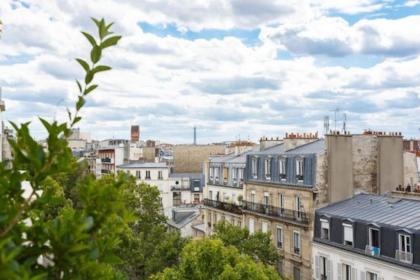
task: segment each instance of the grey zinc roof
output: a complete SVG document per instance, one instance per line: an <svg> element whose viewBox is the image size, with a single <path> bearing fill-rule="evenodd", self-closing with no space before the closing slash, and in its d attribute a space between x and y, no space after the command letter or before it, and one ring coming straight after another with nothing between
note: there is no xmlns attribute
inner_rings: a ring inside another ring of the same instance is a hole
<svg viewBox="0 0 420 280"><path fill-rule="evenodd" d="M360 194L349 199L329 205L323 208L318 209L317 213L321 215L328 215L363 221L367 223L376 223L391 226L397 228L410 229L415 231L420 230L420 201L407 199L394 198L386 196L367 194Z"/></svg>
<svg viewBox="0 0 420 280"><path fill-rule="evenodd" d="M282 143L272 146L267 148L261 151L255 152L250 154L269 154L267 155L274 154L280 154L284 153L284 144Z"/></svg>
<svg viewBox="0 0 420 280"><path fill-rule="evenodd" d="M325 149L325 141L324 139L320 139L306 144L304 144L293 149L286 151L286 154L313 154L313 153L317 154L323 152Z"/></svg>
<svg viewBox="0 0 420 280"><path fill-rule="evenodd" d="M191 179L202 179L203 174L201 173L172 173L168 176L171 178L185 178L187 177Z"/></svg>
<svg viewBox="0 0 420 280"><path fill-rule="evenodd" d="M163 168L167 167L167 164L164 162L139 162L137 163L131 163L123 164L116 167L120 168Z"/></svg>
<svg viewBox="0 0 420 280"><path fill-rule="evenodd" d="M210 156L209 159L210 162L224 162L236 156L234 153L230 153L232 154L222 155Z"/></svg>

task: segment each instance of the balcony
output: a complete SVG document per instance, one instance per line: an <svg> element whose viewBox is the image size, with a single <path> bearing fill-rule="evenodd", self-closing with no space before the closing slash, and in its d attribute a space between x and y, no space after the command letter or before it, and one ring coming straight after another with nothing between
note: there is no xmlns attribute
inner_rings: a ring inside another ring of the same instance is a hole
<svg viewBox="0 0 420 280"><path fill-rule="evenodd" d="M274 206L254 203L247 201L243 201L243 209L280 219L306 225L309 225L309 216L305 212L275 207Z"/></svg>
<svg viewBox="0 0 420 280"><path fill-rule="evenodd" d="M103 163L107 163L112 164L113 163L113 159L111 158L105 157L107 158L101 158L101 162Z"/></svg>
<svg viewBox="0 0 420 280"><path fill-rule="evenodd" d="M171 186L171 191L189 191L191 190L190 186L186 186L174 185L175 186Z"/></svg>
<svg viewBox="0 0 420 280"><path fill-rule="evenodd" d="M396 250L395 257L397 260L402 262L412 264L413 260L413 255L412 253L399 250Z"/></svg>
<svg viewBox="0 0 420 280"><path fill-rule="evenodd" d="M379 247L369 246L371 245L366 245L365 250L365 254L372 256L380 256L380 249Z"/></svg>
<svg viewBox="0 0 420 280"><path fill-rule="evenodd" d="M233 213L239 215L243 214L241 208L237 205L230 203L218 201L216 200L204 199L204 205L210 207Z"/></svg>

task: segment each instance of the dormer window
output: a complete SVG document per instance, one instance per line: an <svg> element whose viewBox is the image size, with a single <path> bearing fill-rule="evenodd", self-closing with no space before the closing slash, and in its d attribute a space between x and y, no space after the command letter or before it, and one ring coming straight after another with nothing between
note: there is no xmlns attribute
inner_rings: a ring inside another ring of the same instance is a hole
<svg viewBox="0 0 420 280"><path fill-rule="evenodd" d="M330 228L329 221L325 219L322 219L320 220L321 224L321 239L329 240L330 230Z"/></svg>
<svg viewBox="0 0 420 280"><path fill-rule="evenodd" d="M266 158L268 159L265 159L264 163L265 177L266 180L271 180L271 158Z"/></svg>
<svg viewBox="0 0 420 280"><path fill-rule="evenodd" d="M398 249L396 252L396 257L399 261L408 263L412 263L413 257L412 253L411 240L411 236L408 234L400 233L402 234L398 234Z"/></svg>
<svg viewBox="0 0 420 280"><path fill-rule="evenodd" d="M215 168L211 167L209 169L209 176L210 180L213 180L214 174L214 169Z"/></svg>
<svg viewBox="0 0 420 280"><path fill-rule="evenodd" d="M252 174L252 178L256 179L258 174L257 172L258 164L258 159L255 157L253 157L251 161L251 168Z"/></svg>
<svg viewBox="0 0 420 280"><path fill-rule="evenodd" d="M344 223L343 224L343 239L344 245L354 246L353 245L353 228L352 224Z"/></svg>
<svg viewBox="0 0 420 280"><path fill-rule="evenodd" d="M284 158L279 158L279 174L280 180L285 181L286 179L286 159Z"/></svg>
<svg viewBox="0 0 420 280"><path fill-rule="evenodd" d="M299 182L303 182L304 176L304 160L301 158L297 159L296 160L296 177L298 181Z"/></svg>
<svg viewBox="0 0 420 280"><path fill-rule="evenodd" d="M369 228L369 243L366 247L366 253L373 256L379 256L380 254L380 244L379 229L375 228Z"/></svg>

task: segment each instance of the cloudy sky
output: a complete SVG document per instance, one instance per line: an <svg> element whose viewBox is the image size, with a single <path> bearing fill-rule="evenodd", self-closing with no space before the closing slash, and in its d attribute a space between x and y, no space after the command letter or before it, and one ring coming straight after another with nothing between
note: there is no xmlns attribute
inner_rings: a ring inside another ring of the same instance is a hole
<svg viewBox="0 0 420 280"><path fill-rule="evenodd" d="M66 106L71 106L77 93L74 79L80 77L81 69L72 58L83 57L90 47L78 31L94 29L89 17L102 17L115 22L115 31L124 36L119 46L106 53L106 62L115 69L99 78L100 88L89 99L83 113L82 130L91 132L95 138L128 137L130 124L140 124L143 138L152 138L175 143L192 142L192 126L198 126L199 143L248 138L255 140L262 136L282 136L286 132L323 132L323 117L329 115L334 128L334 110L339 108L337 126L342 127L343 113L347 115L347 126L351 132L358 133L367 128L389 131L402 131L406 137L418 137L420 125L420 0L307 0L303 1L245 0L71 0L30 0L24 1L0 0L0 18L4 24L0 47L0 84L7 107L4 119L20 122L33 120L32 129L38 138L44 135L36 116L64 119Z"/></svg>

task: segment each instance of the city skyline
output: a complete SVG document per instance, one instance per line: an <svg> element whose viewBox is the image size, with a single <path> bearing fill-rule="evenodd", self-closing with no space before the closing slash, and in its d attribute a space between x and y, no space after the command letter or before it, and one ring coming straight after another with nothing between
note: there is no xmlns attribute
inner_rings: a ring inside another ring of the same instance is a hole
<svg viewBox="0 0 420 280"><path fill-rule="evenodd" d="M197 126L198 144L227 140L248 139L255 141L261 136L282 136L287 132L323 132L324 115L330 115L330 127L334 129L334 109L340 108L338 129L345 112L347 116L347 129L353 133L361 133L365 129L402 132L407 138L418 137L420 118L419 74L420 48L420 1L290 1L283 3L276 1L200 1L200 3L155 1L109 1L47 1L3 1L0 5L0 14L4 25L0 49L0 84L7 109L2 117L18 122L33 120L36 116L65 119L65 107L70 105L76 97L75 78L79 78L79 67L73 58L80 57L89 47L78 30L91 30L89 16L108 18L115 23L116 32L123 35L120 45L111 51L105 63L114 67L112 74L104 74L99 80L101 85L97 93L90 98L82 112L84 119L80 126L81 130L91 133L93 138L128 138L130 125L140 124L142 139L155 139L175 143L193 143L193 126ZM39 122L32 122L34 134L40 139L42 135Z"/></svg>

